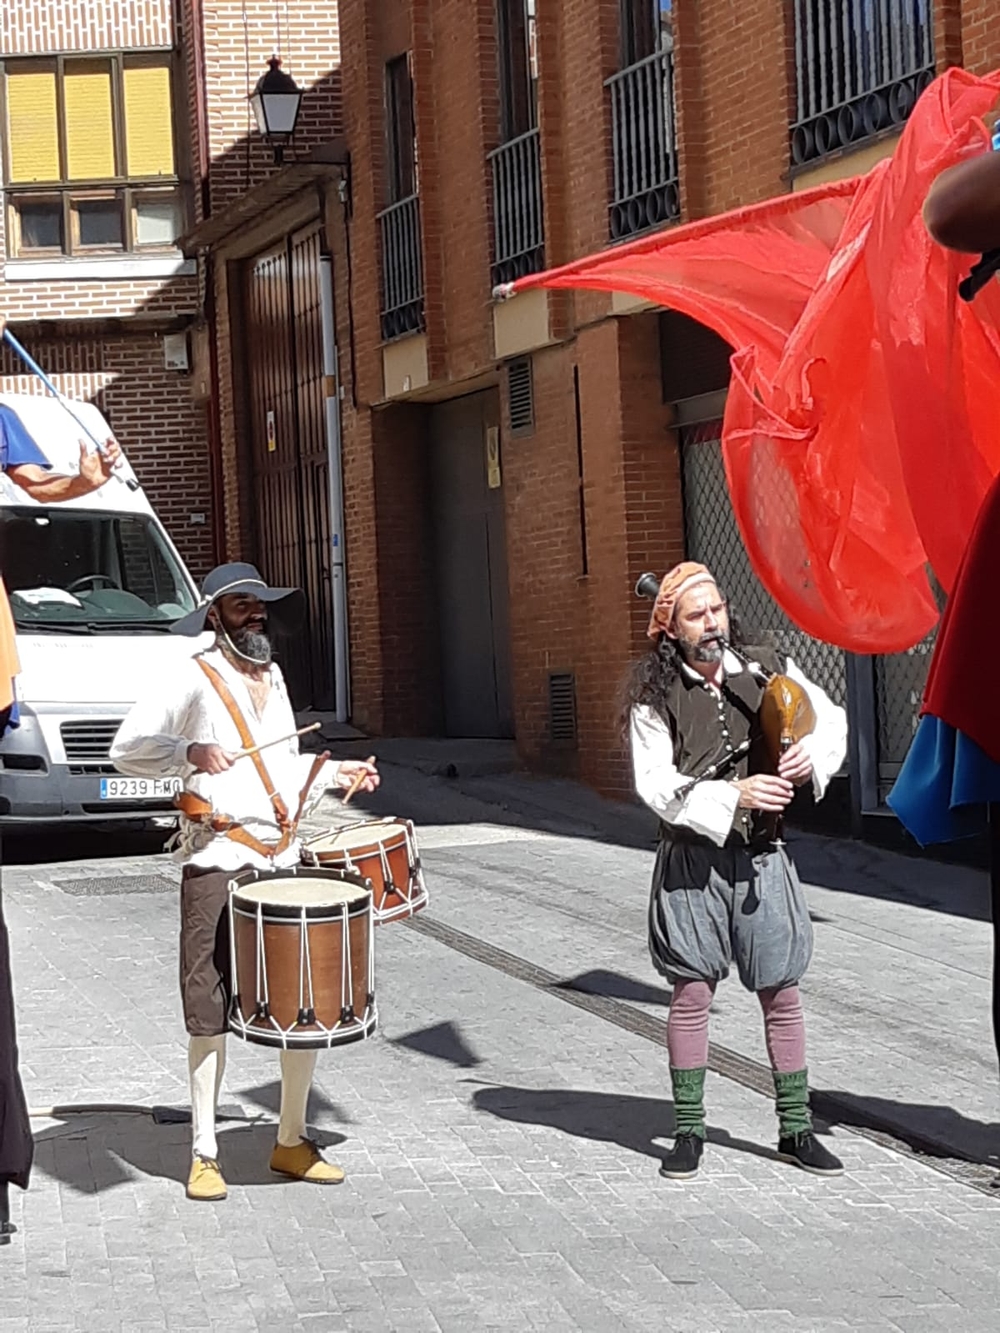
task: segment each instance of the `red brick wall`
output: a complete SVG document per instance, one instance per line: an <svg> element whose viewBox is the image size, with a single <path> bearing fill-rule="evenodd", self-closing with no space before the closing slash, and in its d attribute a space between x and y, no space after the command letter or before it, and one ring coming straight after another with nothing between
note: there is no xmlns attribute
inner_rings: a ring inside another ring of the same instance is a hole
<svg viewBox="0 0 1000 1333"><path fill-rule="evenodd" d="M352 717L357 725L378 734L384 731L385 700L384 651L381 634L381 613L375 483L374 420L371 411L355 409L348 400L343 414L344 460L343 471L349 618Z"/></svg>
<svg viewBox="0 0 1000 1333"><path fill-rule="evenodd" d="M581 590L586 611L578 641L578 701L581 736L581 776L603 791L625 793L632 788L619 727L618 697L622 680L632 656L643 650L649 606L635 598L633 588L638 575L649 569L661 572L683 556L681 503L676 442L669 426L669 409L662 404L659 386L659 345L655 314L599 323L583 332L576 342L580 374L587 533L590 571Z"/></svg>
<svg viewBox="0 0 1000 1333"><path fill-rule="evenodd" d="M31 342L28 350L48 371L57 388L69 397L93 402L106 417L125 451L154 508L194 576L199 579L212 566L211 497L203 408L190 400L185 378L164 368L162 340L154 334L91 338L82 333L77 339L54 342ZM21 373L23 368L8 350L0 354L0 393L36 393L44 391L35 377ZM201 514L206 521L199 523L192 516Z"/></svg>
<svg viewBox="0 0 1000 1333"><path fill-rule="evenodd" d="M508 556L512 675L517 743L523 755L533 763L557 764L562 756L548 750L548 673L575 670L585 598L584 559L580 515L580 490L573 375L574 349L572 345L541 351L533 356L535 431L528 436L511 436L505 398L502 422L502 463Z"/></svg>
<svg viewBox="0 0 1000 1333"><path fill-rule="evenodd" d="M382 58L375 8L359 0L344 0L340 7L343 42L343 80L345 107L349 107L351 166L351 211L347 231L342 234L343 257L346 266L347 246L350 250L354 361L357 378L351 386L352 400L360 411L382 398L382 373L380 351L380 324L379 245L376 215L384 205L384 156Z"/></svg>
<svg viewBox="0 0 1000 1333"><path fill-rule="evenodd" d="M352 559L352 605L356 608L377 599L381 669L378 678L381 694L381 730L390 734L428 734L440 728L441 713L438 641L434 597L433 547L427 477L427 436L430 408L415 404L401 404L374 414L372 419L377 561L374 582L362 585L358 559ZM355 700L361 702L364 677L355 669ZM368 568L364 551L352 536L352 548Z"/></svg>
<svg viewBox="0 0 1000 1333"><path fill-rule="evenodd" d="M418 98L418 157L422 160L425 142L436 166L431 190L423 190L428 332L434 366L444 379L460 380L491 364L493 355L490 311L491 174L486 156L499 140L499 112L493 0L414 0L415 16L422 21L422 43L414 55ZM424 194L433 195L424 206Z"/></svg>
<svg viewBox="0 0 1000 1333"><path fill-rule="evenodd" d="M961 6L962 28L962 64L975 73L982 74L996 70L1000 65L1000 28L996 7L987 0L964 0ZM942 7L939 0L937 8Z"/></svg>
<svg viewBox="0 0 1000 1333"><path fill-rule="evenodd" d="M617 70L619 62L619 0L572 0L560 6L540 7L538 40L540 76L539 121L541 133L547 266L554 266L603 247L608 241L608 206L612 177L610 97L603 83ZM607 294L584 291L555 295L555 314L560 333L570 333L574 323L579 327L608 313L610 302Z"/></svg>
<svg viewBox="0 0 1000 1333"><path fill-rule="evenodd" d="M735 6L728 0L705 0L697 5L675 6L675 49L682 197L686 219L721 212L784 192L787 188L788 126L794 115L794 33L790 4L773 0L750 0Z"/></svg>

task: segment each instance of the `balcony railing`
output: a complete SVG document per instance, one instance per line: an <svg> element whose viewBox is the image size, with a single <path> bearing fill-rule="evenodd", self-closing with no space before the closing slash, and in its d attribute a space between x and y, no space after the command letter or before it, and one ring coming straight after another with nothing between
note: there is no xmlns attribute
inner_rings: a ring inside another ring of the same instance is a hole
<svg viewBox="0 0 1000 1333"><path fill-rule="evenodd" d="M535 129L502 145L489 155L493 179L494 236L492 278L494 285L510 282L542 268L544 260L544 237L539 132Z"/></svg>
<svg viewBox="0 0 1000 1333"><path fill-rule="evenodd" d="M381 243L382 310L381 317L382 339L388 341L422 330L424 326L424 294L419 204L419 195L412 195L392 205L378 215Z"/></svg>
<svg viewBox="0 0 1000 1333"><path fill-rule="evenodd" d="M609 221L611 240L618 240L675 220L680 213L675 128L672 50L663 49L612 76L606 83L611 96L614 179Z"/></svg>
<svg viewBox="0 0 1000 1333"><path fill-rule="evenodd" d="M797 119L791 128L792 167L802 166L904 124L919 95L934 76L933 7L926 0L795 0L795 34Z"/></svg>

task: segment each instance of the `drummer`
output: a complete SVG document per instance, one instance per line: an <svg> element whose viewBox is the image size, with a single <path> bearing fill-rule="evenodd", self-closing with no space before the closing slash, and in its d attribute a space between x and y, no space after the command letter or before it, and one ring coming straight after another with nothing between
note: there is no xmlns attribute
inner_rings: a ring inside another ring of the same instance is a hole
<svg viewBox="0 0 1000 1333"><path fill-rule="evenodd" d="M178 668L172 664L127 714L110 754L118 770L131 776L182 779L177 859L182 861L180 959L181 996L188 1038L193 1130L193 1155L186 1195L195 1201L224 1199L227 1190L219 1162L214 1122L225 1062L229 994L228 884L240 871L288 868L300 862L297 821L330 786L374 791L380 780L373 764L357 760L331 764L328 753L314 759L299 754L298 739L286 740L254 756L240 756L240 751L288 737L297 729L282 674L273 660L269 628L293 634L304 618L305 600L301 590L269 587L252 565L234 562L216 568L204 580L200 607L174 625L174 632L195 637L207 629L215 632L215 643ZM306 1136L306 1114L316 1055L315 1050L282 1050L280 1121L269 1167L278 1174L318 1184L340 1183L344 1171L323 1159L315 1143Z"/></svg>

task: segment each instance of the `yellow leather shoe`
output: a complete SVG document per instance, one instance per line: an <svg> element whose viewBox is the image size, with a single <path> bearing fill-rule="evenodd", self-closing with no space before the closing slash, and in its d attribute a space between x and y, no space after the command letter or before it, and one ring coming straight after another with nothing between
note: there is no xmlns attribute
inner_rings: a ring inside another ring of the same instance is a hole
<svg viewBox="0 0 1000 1333"><path fill-rule="evenodd" d="M275 1173L312 1183L329 1185L342 1183L346 1175L340 1167L325 1161L313 1140L302 1139L297 1145L290 1147L276 1144L270 1160L270 1169Z"/></svg>
<svg viewBox="0 0 1000 1333"><path fill-rule="evenodd" d="M225 1199L227 1195L227 1188L218 1163L216 1160L196 1155L193 1159L186 1192L189 1199L200 1201L215 1201Z"/></svg>

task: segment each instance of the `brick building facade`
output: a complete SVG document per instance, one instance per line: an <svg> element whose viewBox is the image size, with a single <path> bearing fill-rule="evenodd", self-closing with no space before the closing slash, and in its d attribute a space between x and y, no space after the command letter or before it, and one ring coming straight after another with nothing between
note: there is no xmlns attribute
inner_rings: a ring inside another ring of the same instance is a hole
<svg viewBox="0 0 1000 1333"><path fill-rule="evenodd" d="M214 559L207 414L187 372L167 368L164 338L189 340L201 314L197 266L182 256L173 243L190 219L193 142L185 102L177 20L172 0L146 0L131 6L103 0L85 7L58 0L41 0L35 5L4 5L0 14L3 112L0 309L13 330L67 396L92 400L106 415L183 556L197 575L206 571ZM41 387L6 347L0 354L0 392L42 392Z"/></svg>
<svg viewBox="0 0 1000 1333"><path fill-rule="evenodd" d="M641 648L648 608L631 594L636 577L693 553L723 562L735 591L845 700L880 758L858 800L875 806L909 737L929 645L901 658L857 661L796 638L754 582L728 513L716 439L728 373L725 347L691 322L606 293L532 292L497 307L493 284L644 232L863 170L890 151L913 100L933 73L958 62L980 72L1000 64L1000 33L982 0L849 6L830 28L833 7L818 0L701 0L347 0L293 11L276 39L306 96L290 162L278 168L246 121L246 94L275 42L273 7L249 5L246 30L232 8L184 0L189 69L200 70L201 190L184 251L200 259L211 311L226 548L310 581L319 620L337 560L309 569L307 553L330 538L322 516L322 413L339 393L352 720L372 731L514 736L531 765L578 774L608 793L630 788L614 696L627 662ZM326 627L309 649L319 666L300 680L312 703L321 697ZM335 378L319 347L338 357Z"/></svg>

